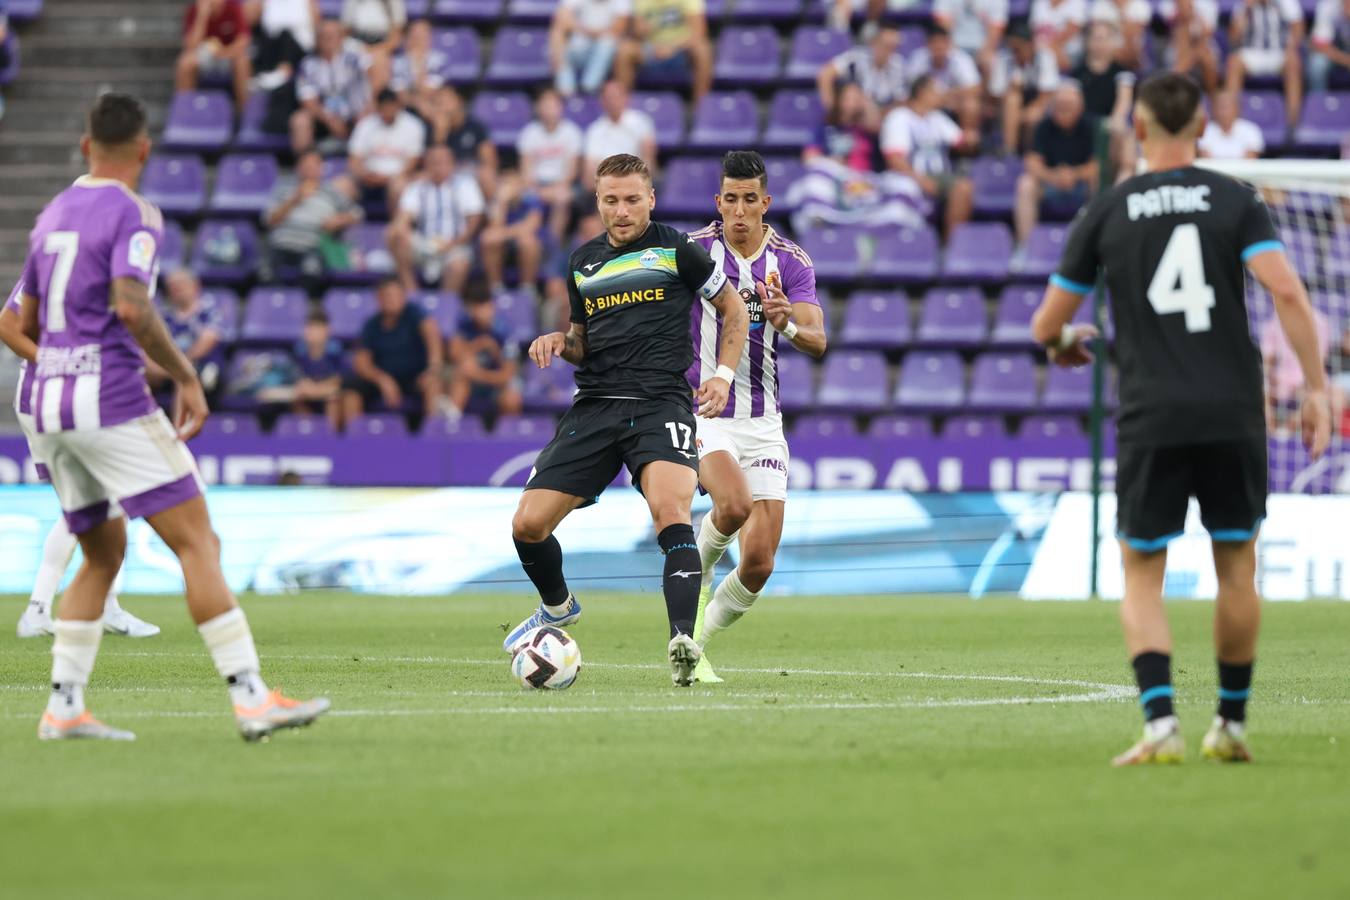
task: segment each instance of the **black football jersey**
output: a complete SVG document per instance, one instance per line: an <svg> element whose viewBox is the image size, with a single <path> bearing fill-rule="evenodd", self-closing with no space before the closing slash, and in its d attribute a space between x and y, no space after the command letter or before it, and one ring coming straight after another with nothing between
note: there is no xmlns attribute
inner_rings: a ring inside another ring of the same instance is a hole
<svg viewBox="0 0 1350 900"><path fill-rule="evenodd" d="M604 233L578 248L570 257L571 322L586 326L588 352L575 376L580 397L622 397L642 399L672 399L692 407L690 389L684 375L692 362L693 346L689 336L691 312L696 294L711 300L727 280L705 249L680 231L653 221L638 240L616 248Z"/></svg>
<svg viewBox="0 0 1350 900"><path fill-rule="evenodd" d="M1258 253L1281 248L1271 216L1258 190L1231 177L1194 167L1138 175L1098 194L1080 213L1072 227L1054 283L1082 294L1091 291L1100 268L1109 292L1120 378L1119 438L1124 441L1157 446L1236 440L1264 435L1262 360L1250 333L1245 298L1245 262Z"/></svg>

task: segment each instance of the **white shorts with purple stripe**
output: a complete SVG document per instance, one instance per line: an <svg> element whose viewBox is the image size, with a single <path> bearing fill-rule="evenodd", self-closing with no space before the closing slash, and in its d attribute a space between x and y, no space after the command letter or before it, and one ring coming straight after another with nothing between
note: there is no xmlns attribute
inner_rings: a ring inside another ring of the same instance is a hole
<svg viewBox="0 0 1350 900"><path fill-rule="evenodd" d="M165 414L160 409L151 414L114 426L95 429L34 433L29 440L35 459L44 459L71 532L79 535L115 516L118 505L128 518L151 516L205 493L192 453L179 438Z"/></svg>
<svg viewBox="0 0 1350 900"><path fill-rule="evenodd" d="M36 446L35 439L37 435L34 417L29 414L18 412L16 407L16 413L20 427L28 444L30 454L35 466L37 477L43 482L51 482L50 475L45 458L41 456Z"/></svg>
<svg viewBox="0 0 1350 900"><path fill-rule="evenodd" d="M753 501L770 500L786 501L787 495L789 453L780 416L761 416L749 418L699 418L697 425L697 447L700 460L715 452L727 452L735 459L745 475Z"/></svg>

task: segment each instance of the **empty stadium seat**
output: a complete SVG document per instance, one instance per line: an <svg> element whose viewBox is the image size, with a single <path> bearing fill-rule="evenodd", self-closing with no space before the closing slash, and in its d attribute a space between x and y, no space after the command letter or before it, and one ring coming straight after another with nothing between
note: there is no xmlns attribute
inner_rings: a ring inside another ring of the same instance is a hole
<svg viewBox="0 0 1350 900"><path fill-rule="evenodd" d="M900 292L858 291L849 296L838 338L840 345L864 349L889 349L903 347L913 340L908 296Z"/></svg>
<svg viewBox="0 0 1350 900"><path fill-rule="evenodd" d="M255 91L249 98L242 113L238 133L234 136L233 147L241 151L254 151L272 153L279 153L288 150L290 146L288 134L264 131L262 127L268 109L269 95L264 91Z"/></svg>
<svg viewBox="0 0 1350 900"><path fill-rule="evenodd" d="M1046 381L1040 404L1042 409L1049 411L1078 412L1088 411L1092 404L1092 367L1073 369L1050 366L1047 370Z"/></svg>
<svg viewBox="0 0 1350 900"><path fill-rule="evenodd" d="M664 151L681 147L684 143L686 135L686 105L679 95L670 91L640 91L634 93L630 99L630 107L646 113L653 121L657 146Z"/></svg>
<svg viewBox="0 0 1350 900"><path fill-rule="evenodd" d="M860 243L865 237L865 230L857 228L822 226L797 236L799 243L812 259L815 267L818 282L825 284L848 282L856 280L863 269Z"/></svg>
<svg viewBox="0 0 1350 900"><path fill-rule="evenodd" d="M588 126L602 115L602 109L599 99L596 95L578 94L567 98L564 102L564 116L584 131Z"/></svg>
<svg viewBox="0 0 1350 900"><path fill-rule="evenodd" d="M1081 439L1087 435L1079 417L1069 415L1030 415L1023 420L1017 434L1020 438L1053 440L1072 439Z"/></svg>
<svg viewBox="0 0 1350 900"><path fill-rule="evenodd" d="M939 263L939 243L936 231L927 226L916 228L888 228L877 231L874 236L873 259L870 274L874 280L896 282L908 284L931 282L937 277Z"/></svg>
<svg viewBox="0 0 1350 900"><path fill-rule="evenodd" d="M982 156L972 161L970 173L974 189L974 214L976 218L1006 219L1011 217L1015 198L1016 183L1023 170L1023 164L1020 158Z"/></svg>
<svg viewBox="0 0 1350 900"><path fill-rule="evenodd" d="M446 292L425 291L414 294L409 299L419 305L437 324L443 335L448 335L455 330L461 313L461 301L457 295Z"/></svg>
<svg viewBox="0 0 1350 900"><path fill-rule="evenodd" d="M1004 288L999 299L993 328L989 339L991 344L998 346L1027 346L1036 343L1032 340L1030 328L1032 317L1038 308L1044 292L1043 288L1023 285L1011 285Z"/></svg>
<svg viewBox="0 0 1350 900"><path fill-rule="evenodd" d="M814 378L814 367L809 358L798 352L786 349L778 355L778 397L780 408L785 411L792 412L809 409L813 406L815 397Z"/></svg>
<svg viewBox="0 0 1350 900"><path fill-rule="evenodd" d="M185 241L183 230L179 223L167 218L164 222L163 237L160 256L162 269L166 273L184 265Z"/></svg>
<svg viewBox="0 0 1350 900"><path fill-rule="evenodd" d="M529 96L521 92L507 92L480 91L474 98L471 105L471 113L486 127L493 142L498 145L514 147L521 131L533 116Z"/></svg>
<svg viewBox="0 0 1350 900"><path fill-rule="evenodd" d="M869 438L878 439L919 439L932 437L933 433L932 421L928 416L891 413L877 416L871 422L866 433Z"/></svg>
<svg viewBox="0 0 1350 900"><path fill-rule="evenodd" d="M444 53L447 61L439 73L447 82L454 84L471 84L477 81L482 68L482 53L481 42L478 34L472 27L458 27L446 29L438 29L433 34L433 44Z"/></svg>
<svg viewBox="0 0 1350 900"><path fill-rule="evenodd" d="M552 78L548 49L548 34L546 29L509 26L498 29L493 42L493 49L483 78L487 84L532 86L542 82L548 83Z"/></svg>
<svg viewBox="0 0 1350 900"><path fill-rule="evenodd" d="M807 415L798 418L791 428L791 436L792 440L817 438L826 439L857 436L858 430L856 422L851 415Z"/></svg>
<svg viewBox="0 0 1350 900"><path fill-rule="evenodd" d="M758 108L753 95L746 91L714 92L703 97L697 105L687 143L691 147L707 150L723 151L756 144L759 136Z"/></svg>
<svg viewBox="0 0 1350 900"><path fill-rule="evenodd" d="M1026 353L989 352L978 355L972 368L968 405L971 409L1015 412L1033 408L1036 404L1036 368L1030 356Z"/></svg>
<svg viewBox="0 0 1350 900"><path fill-rule="evenodd" d="M1043 223L1035 226L1024 244L1024 257L1022 266L1018 274L1029 279L1047 279L1058 269L1069 227L1062 224L1049 224Z"/></svg>
<svg viewBox="0 0 1350 900"><path fill-rule="evenodd" d="M166 216L194 216L200 213L206 201L206 171L201 159L194 155L183 154L155 155L146 162L138 190L146 199L157 205Z"/></svg>
<svg viewBox="0 0 1350 900"><path fill-rule="evenodd" d="M556 428L555 420L550 416L521 415L517 416L505 416L498 420L492 434L494 438L517 440L537 440L545 443L552 438Z"/></svg>
<svg viewBox="0 0 1350 900"><path fill-rule="evenodd" d="M527 292L508 292L497 295L495 302L498 320L505 324L508 334L508 339L521 343L527 343L535 339L539 333L537 318L538 301Z"/></svg>
<svg viewBox="0 0 1350 900"><path fill-rule="evenodd" d="M1285 144L1287 126L1285 101L1282 94L1277 91L1245 91L1241 98L1241 117L1249 120L1259 127L1268 148L1279 148Z"/></svg>
<svg viewBox="0 0 1350 900"><path fill-rule="evenodd" d="M218 167L215 186L210 203L210 212L215 215L234 215L257 216L266 209L278 178L276 158L268 154L231 154L222 158Z"/></svg>
<svg viewBox="0 0 1350 900"><path fill-rule="evenodd" d="M958 415L949 419L943 424L940 435L944 440L963 441L979 441L1006 437L1006 430L1002 420L999 416L979 415Z"/></svg>
<svg viewBox="0 0 1350 900"><path fill-rule="evenodd" d="M885 359L880 353L864 351L842 351L829 355L825 361L816 403L822 410L843 410L859 412L876 412L888 405L889 377Z"/></svg>
<svg viewBox="0 0 1350 900"><path fill-rule="evenodd" d="M204 422L199 436L208 438L217 437L258 437L261 432L256 418L251 415L243 415L223 413L213 415Z"/></svg>
<svg viewBox="0 0 1350 900"><path fill-rule="evenodd" d="M242 342L253 344L289 344L297 340L301 335L308 308L308 299L303 291L297 288L257 287L250 292L246 301L240 336Z"/></svg>
<svg viewBox="0 0 1350 900"><path fill-rule="evenodd" d="M1350 131L1350 93L1314 93L1309 95L1304 103L1301 120L1295 131L1295 142L1300 148L1318 152L1339 150Z"/></svg>
<svg viewBox="0 0 1350 900"><path fill-rule="evenodd" d="M784 73L784 79L803 85L814 85L819 71L825 64L853 46L850 36L845 32L823 26L805 25L798 28L793 34Z"/></svg>
<svg viewBox="0 0 1350 900"><path fill-rule="evenodd" d="M1005 281L1008 276L1013 241L1010 229L1003 222L970 222L957 227L949 239L943 262L943 276L946 280L984 283Z"/></svg>
<svg viewBox="0 0 1350 900"><path fill-rule="evenodd" d="M376 300L373 291L368 289L335 287L330 289L323 295L322 306L329 320L331 335L339 340L352 341L358 338L365 324L377 311Z"/></svg>
<svg viewBox="0 0 1350 900"><path fill-rule="evenodd" d="M348 439L379 439L404 438L408 436L407 420L401 415L394 413L380 413L360 416L348 423L345 434Z"/></svg>
<svg viewBox="0 0 1350 900"><path fill-rule="evenodd" d="M964 399L964 378L961 358L954 352L919 352L907 353L902 364L894 400L897 407L918 411L942 411L960 407Z"/></svg>
<svg viewBox="0 0 1350 900"><path fill-rule="evenodd" d="M450 417L438 414L429 417L424 421L420 434L422 438L430 440L462 440L472 442L480 441L487 436L487 430L481 419L476 415L467 414L457 417Z"/></svg>
<svg viewBox="0 0 1350 900"><path fill-rule="evenodd" d="M217 152L230 143L233 131L233 108L229 96L221 91L180 91L173 96L160 145L167 150Z"/></svg>
<svg viewBox="0 0 1350 900"><path fill-rule="evenodd" d="M983 296L977 288L931 288L923 297L918 325L915 334L916 343L927 346L978 346L984 344L988 333L986 304Z"/></svg>
<svg viewBox="0 0 1350 900"><path fill-rule="evenodd" d="M280 438L332 439L337 435L327 418L321 415L307 414L284 413L277 418L272 431L273 436Z"/></svg>
<svg viewBox="0 0 1350 900"><path fill-rule="evenodd" d="M713 213L713 200L720 188L721 163L716 158L672 158L667 168L661 194L660 207L663 215L680 216L707 216Z"/></svg>
<svg viewBox="0 0 1350 900"><path fill-rule="evenodd" d="M532 365L524 367L522 394L526 410L541 412L564 412L570 408L576 389L574 377L575 368L556 359L549 367L540 369Z"/></svg>
<svg viewBox="0 0 1350 900"><path fill-rule="evenodd" d="M744 85L757 86L773 84L779 79L782 51L777 32L772 26L759 25L750 27L729 26L723 29L716 42L714 76L718 83L740 86ZM776 6L788 5L782 0L770 0ZM742 0L738 7L748 1Z"/></svg>
<svg viewBox="0 0 1350 900"><path fill-rule="evenodd" d="M818 95L814 91L798 90L784 90L776 93L770 103L766 128L761 144L769 150L778 148L799 150L812 142L824 118Z"/></svg>

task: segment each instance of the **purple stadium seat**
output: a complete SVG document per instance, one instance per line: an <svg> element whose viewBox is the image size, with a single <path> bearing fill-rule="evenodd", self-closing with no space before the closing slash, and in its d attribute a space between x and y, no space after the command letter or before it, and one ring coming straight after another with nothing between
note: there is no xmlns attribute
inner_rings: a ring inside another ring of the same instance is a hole
<svg viewBox="0 0 1350 900"><path fill-rule="evenodd" d="M679 95L670 91L643 91L633 93L630 102L631 108L644 112L652 118L655 128L656 141L659 148L666 150L678 148L684 144L686 133L686 105Z"/></svg>
<svg viewBox="0 0 1350 900"><path fill-rule="evenodd" d="M839 334L839 342L843 346L867 349L889 349L908 345L913 339L908 296L900 292L858 291L850 295L845 309L843 324Z"/></svg>
<svg viewBox="0 0 1350 900"><path fill-rule="evenodd" d="M3 70L0 70L0 86L11 84L17 79L20 71L22 53L17 35L11 29L5 36L4 43L9 55L9 61Z"/></svg>
<svg viewBox="0 0 1350 900"><path fill-rule="evenodd" d="M523 389L524 406L528 410L542 412L562 412L570 408L576 389L574 377L575 371L574 367L556 359L549 367L541 369L531 365L524 366Z"/></svg>
<svg viewBox="0 0 1350 900"><path fill-rule="evenodd" d="M1015 157L1005 158L986 156L977 159L972 163L970 174L974 189L974 213L977 218L994 219L1008 219L1012 214L1016 182L1022 171L1023 165L1020 159Z"/></svg>
<svg viewBox="0 0 1350 900"><path fill-rule="evenodd" d="M218 167L215 187L210 206L211 213L226 215L234 214L256 216L265 210L278 177L276 160L273 156L265 154L232 154L222 158Z"/></svg>
<svg viewBox="0 0 1350 900"><path fill-rule="evenodd" d="M277 153L290 149L288 134L267 132L262 129L268 106L268 93L263 91L255 91L248 100L241 116L240 128L234 139L234 147L239 150Z"/></svg>
<svg viewBox="0 0 1350 900"><path fill-rule="evenodd" d="M518 440L538 440L544 443L551 439L556 429L556 422L552 417L546 416L504 416L496 424L491 436L498 438Z"/></svg>
<svg viewBox="0 0 1350 900"><path fill-rule="evenodd" d="M233 220L221 221L208 220L201 223L197 231L190 264L195 273L207 284L237 284L252 278L259 257L259 239L255 228L250 222Z"/></svg>
<svg viewBox="0 0 1350 900"><path fill-rule="evenodd" d="M822 409L874 412L887 407L889 391L888 386L889 378L885 359L880 353L864 351L844 351L829 355L825 361L817 403Z"/></svg>
<svg viewBox="0 0 1350 900"><path fill-rule="evenodd" d="M898 414L886 414L874 418L867 430L867 437L875 439L907 439L932 437L933 432L932 420L926 416Z"/></svg>
<svg viewBox="0 0 1350 900"><path fill-rule="evenodd" d="M778 396L780 407L785 411L798 411L812 408L815 396L814 377L814 366L807 357L798 352L782 351L778 357L779 374Z"/></svg>
<svg viewBox="0 0 1350 900"><path fill-rule="evenodd" d="M252 415L216 414L207 419L200 433L202 437L257 437L260 433L260 428L256 418Z"/></svg>
<svg viewBox="0 0 1350 900"><path fill-rule="evenodd" d="M975 346L984 344L987 336L987 312L984 297L977 288L932 288L924 296L918 325L915 335L916 343L926 346Z"/></svg>
<svg viewBox="0 0 1350 900"><path fill-rule="evenodd" d="M717 82L725 84L758 86L772 84L779 79L782 51L777 33L771 26L759 25L750 27L729 26L723 29L716 43L714 76ZM771 0L778 6L787 5L781 0ZM743 6L747 0L742 0L738 6Z"/></svg>
<svg viewBox="0 0 1350 900"><path fill-rule="evenodd" d="M1350 93L1313 93L1308 96L1303 108L1302 118L1295 131L1295 142L1299 147L1317 151L1338 150L1350 131Z"/></svg>
<svg viewBox="0 0 1350 900"><path fill-rule="evenodd" d="M756 144L759 133L758 122L758 110L753 95L746 91L719 92L714 91L703 97L697 107L687 143L691 146L707 150L727 150Z"/></svg>
<svg viewBox="0 0 1350 900"><path fill-rule="evenodd" d="M667 168L661 194L661 203L664 215L677 216L708 216L712 214L714 199L719 192L721 165L720 160L708 158L680 158L671 159Z"/></svg>
<svg viewBox="0 0 1350 900"><path fill-rule="evenodd" d="M530 85L549 81L552 75L549 61L547 29L506 26L496 32L491 55L484 77L485 83L499 85Z"/></svg>
<svg viewBox="0 0 1350 900"><path fill-rule="evenodd" d="M948 281L974 282L1001 282L1007 279L1012 249L1012 234L1007 225L1001 222L965 223L956 229L949 240L944 259L943 275Z"/></svg>
<svg viewBox="0 0 1350 900"><path fill-rule="evenodd" d="M1279 91L1245 91L1241 99L1241 117L1250 120L1261 129L1267 148L1278 148L1286 143L1286 109L1283 96Z"/></svg>
<svg viewBox="0 0 1350 900"><path fill-rule="evenodd" d="M240 302L237 294L230 288L204 288L201 293L199 300L202 307L214 311L219 323L222 340L229 344L236 341L239 335L239 314Z"/></svg>
<svg viewBox="0 0 1350 900"><path fill-rule="evenodd" d="M522 343L530 342L539 335L537 316L538 301L525 293L505 292L495 298L498 318L506 324L509 338Z"/></svg>
<svg viewBox="0 0 1350 900"><path fill-rule="evenodd" d="M256 287L250 292L246 301L240 339L244 342L254 344L291 343L300 337L307 311L308 299L302 290L295 288Z"/></svg>
<svg viewBox="0 0 1350 900"><path fill-rule="evenodd" d="M217 152L229 143L233 133L233 108L228 95L222 91L180 91L174 95L168 114L161 144L165 149L205 152Z"/></svg>
<svg viewBox="0 0 1350 900"><path fill-rule="evenodd" d="M174 269L182 266L184 260L185 240L182 228L178 222L171 220L164 220L163 245L161 249L162 270L167 273Z"/></svg>
<svg viewBox="0 0 1350 900"><path fill-rule="evenodd" d="M800 243L814 262L818 282L825 284L856 281L862 267L860 245L864 235L861 229L840 227L822 226L799 236Z"/></svg>
<svg viewBox="0 0 1350 900"><path fill-rule="evenodd" d="M954 352L913 352L906 355L902 364L895 399L896 405L904 409L919 410L950 410L962 406L964 398L964 374L960 356Z"/></svg>
<svg viewBox="0 0 1350 900"><path fill-rule="evenodd" d="M510 0L506 16L508 21L521 24L548 24L557 8L559 0Z"/></svg>
<svg viewBox="0 0 1350 900"><path fill-rule="evenodd" d="M475 96L471 106L472 114L487 128L494 143L503 146L514 146L521 131L532 118L531 102L525 93L500 93L482 90Z"/></svg>
<svg viewBox="0 0 1350 900"><path fill-rule="evenodd" d="M768 156L766 160L766 170L769 181L769 188L775 199L769 215L790 213L796 208L796 204L789 204L786 199L791 187L803 174L804 166L799 157L788 157Z"/></svg>
<svg viewBox="0 0 1350 900"><path fill-rule="evenodd" d="M1018 433L1019 437L1047 439L1081 438L1085 436L1085 430L1079 417L1068 415L1031 415L1023 420Z"/></svg>
<svg viewBox="0 0 1350 900"><path fill-rule="evenodd" d="M959 415L946 420L939 435L945 440L968 441L977 441L1001 438L1006 436L1006 431L1002 420L999 416Z"/></svg>
<svg viewBox="0 0 1350 900"><path fill-rule="evenodd" d="M1068 369L1055 366L1049 366L1041 402L1041 408L1048 411L1069 412L1079 412L1089 410L1092 404L1092 370L1091 366L1075 369Z"/></svg>
<svg viewBox="0 0 1350 900"><path fill-rule="evenodd" d="M469 26L434 31L433 44L445 54L447 61L440 71L443 78L450 83L459 84L469 84L477 81L482 67L482 52L479 34Z"/></svg>
<svg viewBox="0 0 1350 900"><path fill-rule="evenodd" d="M1048 279L1058 268L1068 230L1066 225L1042 223L1034 227L1025 244L1025 257L1018 276L1030 279Z"/></svg>
<svg viewBox="0 0 1350 900"><path fill-rule="evenodd" d="M497 21L502 15L504 0L434 0L431 10L431 17L437 22L459 22L488 23Z"/></svg>
<svg viewBox="0 0 1350 900"><path fill-rule="evenodd" d="M729 10L729 18L733 21L759 22L776 20L781 21L797 21L803 14L804 0L738 0Z"/></svg>
<svg viewBox="0 0 1350 900"><path fill-rule="evenodd" d="M598 97L594 95L578 94L566 99L564 106L564 116L584 131L590 124L600 117L602 110Z"/></svg>
<svg viewBox="0 0 1350 900"><path fill-rule="evenodd" d="M784 75L786 79L799 84L814 84L818 73L824 64L850 48L852 44L849 34L825 26L800 26L793 34Z"/></svg>
<svg viewBox="0 0 1350 900"><path fill-rule="evenodd" d="M425 291L413 295L408 299L421 307L437 324L443 335L448 335L455 329L461 313L461 301L457 295L447 292Z"/></svg>
<svg viewBox="0 0 1350 900"><path fill-rule="evenodd" d="M426 440L454 440L477 441L484 439L487 435L487 431L481 419L476 415L466 415L456 418L452 418L442 415L435 415L425 419L420 435Z"/></svg>
<svg viewBox="0 0 1350 900"><path fill-rule="evenodd" d="M365 222L353 226L344 233L344 241L348 248L350 269L332 274L332 282L345 285L371 285L393 270L393 260L387 248L384 224Z"/></svg>
<svg viewBox="0 0 1350 900"><path fill-rule="evenodd" d="M352 341L358 338L367 320L377 312L374 291L366 289L333 287L324 294L322 302L323 308L328 317L332 336L342 341Z"/></svg>
<svg viewBox="0 0 1350 900"><path fill-rule="evenodd" d="M1044 292L1044 288L1021 285L1010 285L1004 289L1000 296L990 343L997 346L1029 346L1034 344L1030 331L1031 318L1039 305Z"/></svg>
<svg viewBox="0 0 1350 900"><path fill-rule="evenodd" d="M930 227L924 226L920 228L891 228L875 231L873 261L870 274L875 280L905 283L933 282L938 272L939 246L937 233Z"/></svg>
<svg viewBox="0 0 1350 900"><path fill-rule="evenodd" d="M318 0L318 4L321 17L328 18L338 18L340 17L343 4L343 0Z"/></svg>
<svg viewBox="0 0 1350 900"><path fill-rule="evenodd" d="M206 171L201 159L194 155L183 155L176 154L155 156L148 160L143 173L139 190L146 199L160 207L166 216L194 216L200 213L206 201Z"/></svg>
<svg viewBox="0 0 1350 900"><path fill-rule="evenodd" d="M799 418L792 427L791 434L792 439L853 437L858 435L857 425L853 417L846 415L806 415Z"/></svg>
<svg viewBox="0 0 1350 900"><path fill-rule="evenodd" d="M347 426L346 435L349 439L380 439L403 438L408 436L407 420L401 415L394 413L384 413L380 414L368 414L356 418Z"/></svg>
<svg viewBox="0 0 1350 900"><path fill-rule="evenodd" d="M15 23L25 23L35 20L43 13L43 0L8 0L7 7L9 19Z"/></svg>
<svg viewBox="0 0 1350 900"><path fill-rule="evenodd" d="M770 105L766 129L761 144L767 149L800 149L811 142L824 116L817 94L813 91L795 90L784 90L776 93Z"/></svg>
<svg viewBox="0 0 1350 900"><path fill-rule="evenodd" d="M977 357L973 366L968 406L973 409L1005 411L1020 411L1036 406L1036 370L1031 358L1027 353L984 353Z"/></svg>
<svg viewBox="0 0 1350 900"><path fill-rule="evenodd" d="M285 413L277 417L272 432L273 437L284 438L332 439L337 435L326 417L321 415Z"/></svg>

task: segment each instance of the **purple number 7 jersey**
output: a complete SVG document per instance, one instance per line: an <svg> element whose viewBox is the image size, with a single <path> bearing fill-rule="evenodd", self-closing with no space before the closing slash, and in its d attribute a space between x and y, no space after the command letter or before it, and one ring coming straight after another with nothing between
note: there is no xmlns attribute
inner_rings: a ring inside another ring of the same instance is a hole
<svg viewBox="0 0 1350 900"><path fill-rule="evenodd" d="M42 211L30 236L28 255L23 274L23 292L39 299L40 336L30 400L36 429L39 433L105 428L147 415L156 409L145 381L142 352L111 306L110 290L113 279L132 278L150 287L152 296L158 273L163 221L159 210L120 182L83 176L62 192Z"/></svg>

